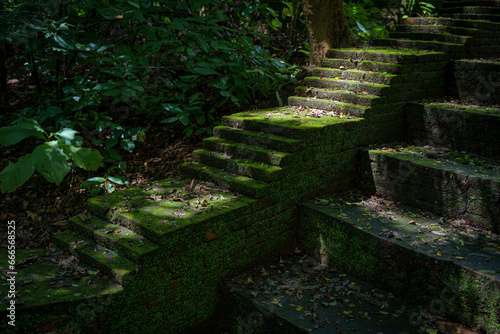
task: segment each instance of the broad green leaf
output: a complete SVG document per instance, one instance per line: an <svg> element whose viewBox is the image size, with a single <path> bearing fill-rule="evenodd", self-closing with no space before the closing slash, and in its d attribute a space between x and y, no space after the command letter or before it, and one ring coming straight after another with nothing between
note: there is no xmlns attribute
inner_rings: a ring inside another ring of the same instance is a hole
<svg viewBox="0 0 500 334"><path fill-rule="evenodd" d="M176 117L172 117L165 119L159 122L162 123L171 123L176 121L180 118Z"/></svg>
<svg viewBox="0 0 500 334"><path fill-rule="evenodd" d="M133 152L135 146L134 142L130 139L126 138L128 139L123 139L120 144L121 144L121 147L129 152Z"/></svg>
<svg viewBox="0 0 500 334"><path fill-rule="evenodd" d="M15 191L18 187L25 183L34 173L34 169L32 157L32 154L28 154L18 159L17 163L9 163L9 165L0 172L0 188L2 192L11 192Z"/></svg>
<svg viewBox="0 0 500 334"><path fill-rule="evenodd" d="M187 126L189 123L189 119L187 115L182 115L179 119L179 120L183 125Z"/></svg>
<svg viewBox="0 0 500 334"><path fill-rule="evenodd" d="M99 152L99 151L88 149L90 148L84 148L72 146L65 146L64 151L72 160L77 166L83 169L88 170L97 170L102 164L103 158Z"/></svg>
<svg viewBox="0 0 500 334"><path fill-rule="evenodd" d="M210 68L200 67L196 67L191 70L192 72L204 75L215 75L219 73Z"/></svg>
<svg viewBox="0 0 500 334"><path fill-rule="evenodd" d="M83 143L83 138L75 135L79 132L75 130L70 128L64 128L54 134L55 135L53 136L62 142L67 145L72 145L79 146Z"/></svg>
<svg viewBox="0 0 500 334"><path fill-rule="evenodd" d="M125 185L129 183L126 178L118 176L108 176L108 180L114 183L121 185Z"/></svg>
<svg viewBox="0 0 500 334"><path fill-rule="evenodd" d="M115 146L118 142L118 140L113 138L109 139L107 139L106 142L106 148L109 149Z"/></svg>
<svg viewBox="0 0 500 334"><path fill-rule="evenodd" d="M75 47L70 43L66 41L61 37L57 35L54 35L54 39L61 47L66 49L73 50Z"/></svg>
<svg viewBox="0 0 500 334"><path fill-rule="evenodd" d="M26 138L33 135L34 136L45 140L45 132L35 120L31 119L21 118L15 126L5 127L0 129L0 144L6 146L10 145L14 145Z"/></svg>
<svg viewBox="0 0 500 334"><path fill-rule="evenodd" d="M106 181L106 179L102 177L95 177L88 179L83 182L82 183L80 186L81 189L87 189L92 186L100 184Z"/></svg>
<svg viewBox="0 0 500 334"><path fill-rule="evenodd" d="M116 189L116 188L113 184L109 183L104 183L104 188L105 188L107 192L111 193L115 191Z"/></svg>
<svg viewBox="0 0 500 334"><path fill-rule="evenodd" d="M41 173L48 181L59 185L71 168L67 162L69 158L64 152L62 148L59 145L58 141L50 141L38 146L34 150L32 155L33 163L37 171Z"/></svg>

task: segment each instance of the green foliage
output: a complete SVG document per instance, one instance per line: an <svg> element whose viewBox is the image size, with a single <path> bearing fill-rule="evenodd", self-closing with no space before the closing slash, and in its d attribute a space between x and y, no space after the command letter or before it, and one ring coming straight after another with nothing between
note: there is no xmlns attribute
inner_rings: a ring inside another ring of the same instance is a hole
<svg viewBox="0 0 500 334"><path fill-rule="evenodd" d="M22 140L31 136L44 140L45 142L36 147L33 152L22 157L15 163L10 163L0 174L0 188L2 192L13 192L30 178L36 170L45 177L48 181L59 185L74 165L75 166L87 170L97 170L101 165L102 157L98 151L80 147L82 143L82 137L75 135L79 132L69 128L64 128L57 132L48 134L36 121L31 119L21 118L15 125L8 127L0 128L0 144L5 146L10 145L14 145Z"/></svg>
<svg viewBox="0 0 500 334"><path fill-rule="evenodd" d="M414 14L430 15L433 14L436 10L435 6L429 2L425 2L417 0L408 0L407 2L406 9L408 13L409 14L404 16L404 17L411 16Z"/></svg>
<svg viewBox="0 0 500 334"><path fill-rule="evenodd" d="M381 10L375 6L371 0L364 0L361 2L344 2L344 11L350 27L353 32L363 39L386 38L388 37L388 31L378 19L374 18L374 14L378 14Z"/></svg>

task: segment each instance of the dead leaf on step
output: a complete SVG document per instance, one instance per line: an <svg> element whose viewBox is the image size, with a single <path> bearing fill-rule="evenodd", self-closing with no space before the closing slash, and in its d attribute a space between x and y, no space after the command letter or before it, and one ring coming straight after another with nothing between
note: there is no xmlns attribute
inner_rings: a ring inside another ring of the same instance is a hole
<svg viewBox="0 0 500 334"><path fill-rule="evenodd" d="M58 220L60 221L57 221L53 223L52 222L52 226L56 227L63 228L67 226L67 221L63 220Z"/></svg>
<svg viewBox="0 0 500 334"><path fill-rule="evenodd" d="M207 241L211 241L217 239L218 237L218 236L215 231L214 229L208 229L206 233L206 237Z"/></svg>

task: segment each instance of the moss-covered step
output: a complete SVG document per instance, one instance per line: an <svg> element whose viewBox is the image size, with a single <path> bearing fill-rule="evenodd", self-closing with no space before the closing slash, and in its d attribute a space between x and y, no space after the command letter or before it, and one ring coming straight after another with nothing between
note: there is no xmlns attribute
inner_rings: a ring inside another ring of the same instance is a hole
<svg viewBox="0 0 500 334"><path fill-rule="evenodd" d="M445 42L434 41L418 40L410 40L402 39L388 38L386 39L378 39L373 41L375 45L395 47L402 48L406 48L424 50L439 51L447 53L464 53L464 46L461 44Z"/></svg>
<svg viewBox="0 0 500 334"><path fill-rule="evenodd" d="M304 145L308 146L312 142L322 141L323 142L338 138L338 133L357 126L362 121L361 117L356 119L347 117L335 113L317 109L297 108L290 107L270 110L259 110L242 112L223 117L223 124L228 127L238 128L264 134L272 134L293 139L307 141Z"/></svg>
<svg viewBox="0 0 500 334"><path fill-rule="evenodd" d="M250 177L253 179L268 182L272 182L284 177L285 174L283 168L254 161L251 161L247 159L234 158L226 154L204 149L199 149L192 152L195 159L201 163L207 165L222 169L228 172Z"/></svg>
<svg viewBox="0 0 500 334"><path fill-rule="evenodd" d="M440 33L418 32L391 32L389 37L396 39L419 40L433 41L450 43L459 44L464 44L473 38L471 36L467 36L447 34Z"/></svg>
<svg viewBox="0 0 500 334"><path fill-rule="evenodd" d="M421 33L444 34L450 34L464 36L472 36L476 35L479 29L473 28L455 27L451 26L435 25L403 24L401 25L396 25L395 31L398 32Z"/></svg>
<svg viewBox="0 0 500 334"><path fill-rule="evenodd" d="M75 321L89 316L89 313L76 311L78 305L93 308L94 312L98 313L111 302L111 297L123 291L123 287L116 283L114 279L105 277L102 272L95 268L78 261L74 256L55 247L51 247L47 249L16 249L15 269L10 270L6 253L0 256L0 275L2 279L2 296L6 298L0 299L0 314L3 319L0 323L0 333L42 333L55 332L58 327L68 330L75 329ZM8 278L15 278L15 327L8 325L7 310L11 299L7 298L10 288Z"/></svg>
<svg viewBox="0 0 500 334"><path fill-rule="evenodd" d="M452 18L460 19L475 20L480 20L496 22L500 22L500 14L494 14L474 13L456 13L452 14L447 12L446 16Z"/></svg>
<svg viewBox="0 0 500 334"><path fill-rule="evenodd" d="M175 180L171 179L155 182L146 187L130 189L99 197L89 199L87 206L91 213L109 219L112 223L121 225L147 238L160 246L170 245L171 246L177 242L185 246L196 247L206 241L206 231L193 232L208 224L217 226L231 223L251 212L250 206L254 200L233 193L209 183L188 179ZM226 226L224 230L218 231L221 236L230 228ZM249 182L247 187L251 187L254 183Z"/></svg>
<svg viewBox="0 0 500 334"><path fill-rule="evenodd" d="M473 328L479 323L494 334L500 327L500 239L498 234L473 228L464 224L461 220L448 221L423 211L406 207L400 204L375 197L371 198L347 195L317 198L303 206L300 216L301 226L300 230L304 248L322 256L326 263L340 268L350 274L385 289L433 314L447 317Z"/></svg>
<svg viewBox="0 0 500 334"><path fill-rule="evenodd" d="M215 183L220 186L225 187L230 190L253 198L262 198L272 193L272 190L268 183L245 176L238 175L229 171L196 162L183 164L181 166L181 170L184 175Z"/></svg>
<svg viewBox="0 0 500 334"><path fill-rule="evenodd" d="M54 243L66 251L72 254L92 266L98 268L101 272L112 276L116 281L118 283L124 286L128 284L132 281L138 267L125 257L112 250L108 249L82 237L80 234L70 230L54 235L53 239Z"/></svg>
<svg viewBox="0 0 500 334"><path fill-rule="evenodd" d="M473 152L477 154L492 157L500 157L500 138L499 134L500 124L500 109L496 108L484 108L471 105L464 105L448 102L435 102L433 103L411 103L408 107L408 133L411 137L414 143L420 143L444 146L456 151L460 151Z"/></svg>
<svg viewBox="0 0 500 334"><path fill-rule="evenodd" d="M455 19L451 18L433 17L414 17L410 18L401 19L400 24L411 25L427 25L448 26L469 28L482 29L487 31L496 32L500 27L500 23L484 21L476 20Z"/></svg>
<svg viewBox="0 0 500 334"><path fill-rule="evenodd" d="M256 333L416 333L420 330L435 330L430 318L425 316L417 323L410 323L411 317L418 313L417 309L395 297L392 293L383 290L347 274L336 268L323 265L315 258L296 248L293 253L283 256L268 264L256 267L240 275L225 282L223 295L219 303L220 310L212 325L218 333L228 332L233 333L249 332ZM215 327L217 323L225 326Z"/></svg>
<svg viewBox="0 0 500 334"><path fill-rule="evenodd" d="M368 107L378 104L383 104L385 100L380 97L375 95L361 94L356 94L351 92L347 92L342 90L324 89L320 89L312 87L298 86L295 91L297 95L301 97L321 99L325 99L343 102L353 105L358 105Z"/></svg>
<svg viewBox="0 0 500 334"><path fill-rule="evenodd" d="M334 69L326 67L318 67L313 69L312 76L319 77L324 77L342 79L356 81L369 82L383 84L389 84L392 82L397 82L397 80L394 80L398 75L381 72L366 71L355 69L340 68Z"/></svg>
<svg viewBox="0 0 500 334"><path fill-rule="evenodd" d="M315 77L308 77L303 80L303 85L309 87L328 89L337 90L343 90L354 93L358 94L362 94L365 92L370 95L388 95L390 91L390 86L385 84L381 84L365 82L356 81L343 79Z"/></svg>
<svg viewBox="0 0 500 334"><path fill-rule="evenodd" d="M361 60L361 61L353 59L327 58L321 60L321 66L329 68L338 69L342 68L346 69L364 71L368 71L395 74L403 72L403 66L393 63L371 61L365 60L367 61Z"/></svg>
<svg viewBox="0 0 500 334"><path fill-rule="evenodd" d="M464 7L472 7L470 6L479 7L500 7L500 1L498 0L465 0L463 1L444 1L442 4L443 9L457 7L457 6Z"/></svg>
<svg viewBox="0 0 500 334"><path fill-rule="evenodd" d="M500 61L491 59L489 62L483 59L466 59L462 60L458 60L453 63L453 72L456 83L457 94L461 101L484 104L496 105L500 105L500 96L498 82L500 82Z"/></svg>
<svg viewBox="0 0 500 334"><path fill-rule="evenodd" d="M334 49L328 50L325 57L330 58L351 59L357 61L371 61L401 64L407 64L443 61L447 60L446 55L441 52L429 52L420 50L396 49L385 47L373 47L371 48L356 48Z"/></svg>
<svg viewBox="0 0 500 334"><path fill-rule="evenodd" d="M237 122L229 120L227 122L229 126L222 125L214 127L213 132L215 137L224 140L229 140L238 144L247 145L254 147L260 147L266 149L280 151L287 153L291 153L299 151L304 147L304 143L297 139L287 138L282 136L282 128L272 125L264 126L257 132L245 130L241 128L243 121Z"/></svg>
<svg viewBox="0 0 500 334"><path fill-rule="evenodd" d="M141 263L148 256L152 256L155 251L158 251L159 246L153 243L144 237L129 229L123 226L113 224L108 221L92 215L80 215L69 219L68 221L70 228L80 233L90 240L122 255L136 263Z"/></svg>
<svg viewBox="0 0 500 334"><path fill-rule="evenodd" d="M498 160L474 156L435 147L385 147L377 150L371 150L367 152L370 165L365 173L371 176L376 193L384 197L422 208L447 217L465 219L471 223L496 232L500 232L500 172Z"/></svg>
<svg viewBox="0 0 500 334"><path fill-rule="evenodd" d="M229 157L234 157L251 161L259 162L265 164L283 167L288 166L294 162L294 155L290 153L267 149L258 146L241 143L215 137L210 137L203 140L203 145L205 149L221 153L226 155Z"/></svg>
<svg viewBox="0 0 500 334"><path fill-rule="evenodd" d="M500 6L496 7L490 6L463 6L459 7L449 7L440 9L439 12L441 14L446 14L465 13L486 14L500 14Z"/></svg>
<svg viewBox="0 0 500 334"><path fill-rule="evenodd" d="M370 107L327 99L319 99L315 97L290 96L288 99L288 105L296 107L313 109L322 111L329 116L338 117L347 117L351 116L356 117L363 117L370 109Z"/></svg>

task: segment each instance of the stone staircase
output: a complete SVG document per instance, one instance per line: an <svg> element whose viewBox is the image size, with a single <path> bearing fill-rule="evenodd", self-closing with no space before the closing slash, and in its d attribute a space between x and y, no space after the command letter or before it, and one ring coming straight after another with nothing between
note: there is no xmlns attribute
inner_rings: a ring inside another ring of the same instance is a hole
<svg viewBox="0 0 500 334"><path fill-rule="evenodd" d="M330 50L320 66L298 86L287 107L242 112L223 117L222 125L214 128L213 136L204 140L202 149L194 152L195 161L181 166L186 179L161 181L150 185L90 199L84 213L69 220L68 229L54 237L55 248L34 257L25 253L17 275L27 278L19 282L19 323L29 324L29 332L167 332L241 332L241 322L233 323L238 317L259 314L262 320L251 332L339 332L421 333L445 332L435 320L438 315L485 333L500 333L500 161L500 109L494 106L500 94L498 60L471 61L459 58L499 56L500 28L497 18L500 0L445 2L438 17L404 19L388 39L375 41L373 47ZM220 283L256 265L298 250L306 251L316 269L259 271L260 283L248 290L248 277L229 281L228 286ZM310 288L300 285L271 291L269 287L291 279L277 275L296 271L300 279L324 282ZM431 102L422 99L439 99L449 92L483 105L471 106L443 101ZM381 295L402 298L390 314L381 309L387 304L375 301ZM229 302L233 320L221 325L216 324ZM39 286L54 292L43 298L34 297ZM357 308L366 301L377 304L375 309ZM474 82L488 84L477 94ZM391 327L402 314L411 318ZM355 292L350 281L360 286ZM347 297L352 292L356 302Z"/></svg>

